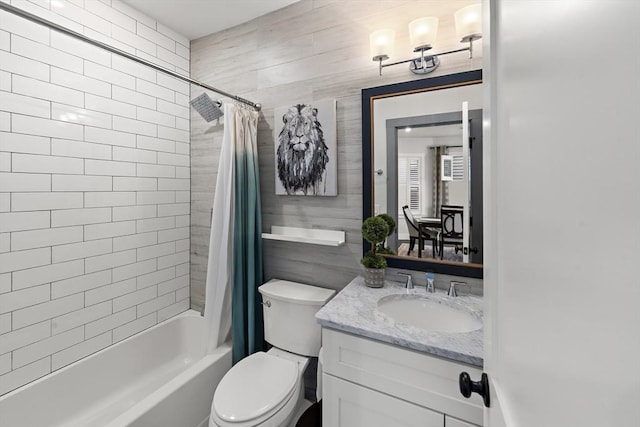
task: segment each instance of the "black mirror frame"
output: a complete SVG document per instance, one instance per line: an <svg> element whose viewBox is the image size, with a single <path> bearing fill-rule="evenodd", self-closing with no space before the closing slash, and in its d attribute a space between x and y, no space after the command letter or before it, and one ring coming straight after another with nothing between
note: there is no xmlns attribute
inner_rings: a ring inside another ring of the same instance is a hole
<svg viewBox="0 0 640 427"><path fill-rule="evenodd" d="M461 86L482 83L482 69L465 72L369 88L362 89L362 146L363 220L371 216L374 212L373 187L373 137L372 132L373 126L372 119L373 101L383 98ZM483 266L479 264L466 264L441 261L414 260L403 257L386 255L388 267L402 269L433 272L443 274L474 278L483 278ZM363 239L363 255L370 250L370 244Z"/></svg>

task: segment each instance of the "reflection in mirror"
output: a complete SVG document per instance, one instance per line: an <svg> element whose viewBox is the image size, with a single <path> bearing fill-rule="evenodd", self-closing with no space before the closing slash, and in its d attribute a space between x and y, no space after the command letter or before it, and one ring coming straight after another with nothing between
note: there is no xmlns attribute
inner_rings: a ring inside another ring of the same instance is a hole
<svg viewBox="0 0 640 427"><path fill-rule="evenodd" d="M397 219L398 231L388 239L387 245L397 251L397 256L388 256L389 267L429 271L471 277L482 277L482 97L481 70L421 80L363 90L363 176L364 196L363 217L385 212Z"/></svg>
<svg viewBox="0 0 640 427"><path fill-rule="evenodd" d="M386 164L387 178L385 182L375 183L374 199L381 202L382 194L386 193L386 208L379 207L394 217L398 224L398 232L388 239L389 247L394 248L399 256L423 257L458 262L482 263L482 222L478 220L474 226L472 221L475 205L482 206L481 195L471 192L471 177L475 177L481 167L482 135L481 130L482 110L473 110L468 113L469 130L463 135L463 115L462 111L386 120ZM431 240L432 251L423 251L424 240ZM460 208L458 213L451 213L453 207ZM464 147L464 140L474 142ZM441 215L444 208L448 215ZM480 161L472 162L474 156Z"/></svg>

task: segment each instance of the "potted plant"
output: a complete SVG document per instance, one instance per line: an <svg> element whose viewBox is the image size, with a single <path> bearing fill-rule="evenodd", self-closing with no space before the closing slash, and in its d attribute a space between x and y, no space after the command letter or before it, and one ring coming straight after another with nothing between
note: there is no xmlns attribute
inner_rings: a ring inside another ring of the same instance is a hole
<svg viewBox="0 0 640 427"><path fill-rule="evenodd" d="M361 260L361 263L364 267L364 276L366 285L372 287L382 287L384 284L384 278L387 264L386 259L378 253L379 245L385 241L389 234L389 226L386 220L378 216L373 216L364 220L361 230L364 239L371 244L371 250L367 252Z"/></svg>

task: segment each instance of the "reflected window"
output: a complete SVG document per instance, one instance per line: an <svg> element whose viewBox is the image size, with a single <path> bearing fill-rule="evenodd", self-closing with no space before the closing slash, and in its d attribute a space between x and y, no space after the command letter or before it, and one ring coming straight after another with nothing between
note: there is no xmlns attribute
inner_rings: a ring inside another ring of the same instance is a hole
<svg viewBox="0 0 640 427"><path fill-rule="evenodd" d="M422 212L424 185L422 174L422 158L414 156L399 156L398 163L398 190L399 206L403 206L408 205L412 214L420 216ZM402 213L401 210L398 212L400 217Z"/></svg>

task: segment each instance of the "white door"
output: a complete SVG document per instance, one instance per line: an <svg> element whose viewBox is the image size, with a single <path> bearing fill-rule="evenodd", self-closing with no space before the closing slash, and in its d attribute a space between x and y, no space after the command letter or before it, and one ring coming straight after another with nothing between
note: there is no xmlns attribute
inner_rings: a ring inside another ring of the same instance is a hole
<svg viewBox="0 0 640 427"><path fill-rule="evenodd" d="M640 0L485 0L484 54L486 91L484 155L485 245L485 369L490 379L492 405L485 412L485 427L581 427L640 426L640 235L640 24ZM490 37L487 23L489 3L491 16Z"/></svg>
<svg viewBox="0 0 640 427"><path fill-rule="evenodd" d="M463 169L462 178L464 183L463 224L463 247L465 251L463 251L463 262L469 262L469 253L466 249L470 247L469 243L470 231L470 184L469 161L470 157L469 146L469 104L467 100L462 103L462 142L462 157Z"/></svg>

